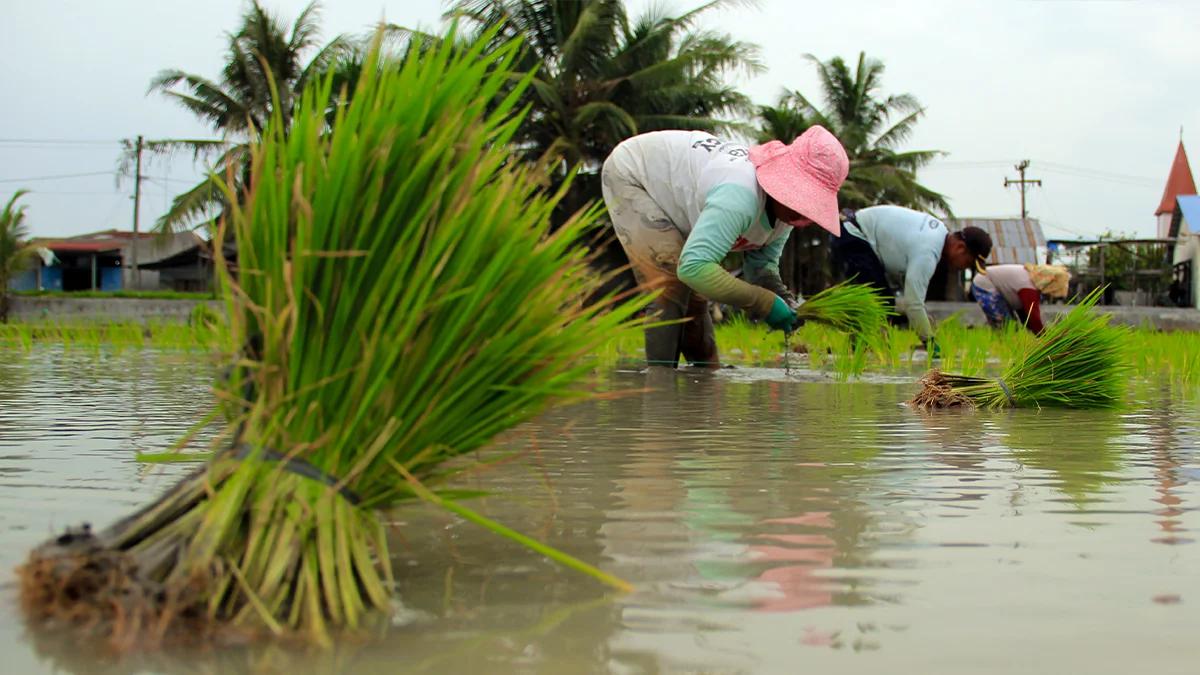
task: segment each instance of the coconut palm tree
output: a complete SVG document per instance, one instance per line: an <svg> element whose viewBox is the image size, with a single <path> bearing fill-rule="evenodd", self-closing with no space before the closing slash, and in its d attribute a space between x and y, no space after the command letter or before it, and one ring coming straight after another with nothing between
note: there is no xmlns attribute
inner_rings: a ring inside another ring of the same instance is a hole
<svg viewBox="0 0 1200 675"><path fill-rule="evenodd" d="M496 47L514 39L523 45L518 70L536 73L525 101L532 109L516 138L525 159L553 164L560 179L577 166L583 171L563 205L570 210L600 196L597 172L602 161L620 141L641 132L670 128L716 131L737 126L736 115L752 112L749 99L724 82L725 76L734 71L760 72L757 47L717 32L696 29L700 17L730 2L717 0L674 17L658 6L630 21L623 0L525 2L518 0L459 0L446 17L463 20L480 34L499 26L498 32L488 34Z"/></svg>
<svg viewBox="0 0 1200 675"><path fill-rule="evenodd" d="M34 249L28 243L29 235L27 227L24 223L26 206L17 206L16 203L28 190L18 190L0 212L0 323L7 322L9 309L8 286L14 275L25 267L34 254Z"/></svg>
<svg viewBox="0 0 1200 675"><path fill-rule="evenodd" d="M341 35L322 45L319 27L319 5L315 2L308 5L289 27L284 21L268 12L254 0L243 14L240 28L229 35L226 62L219 78L213 79L179 69L164 70L155 77L150 86L150 92L160 92L194 114L213 129L220 138L203 140L175 139L149 141L142 146L146 152L161 154L189 151L198 159L206 159L214 173L222 179L228 176L239 189L247 176L248 142L259 135L277 107L285 125L290 123L293 107L306 83L322 74L348 47L349 41ZM224 208L224 197L213 178L207 177L197 185L176 197L167 213L159 219L155 229L173 231L207 220ZM122 174L127 174L136 151L132 144L127 144L121 163ZM273 87L278 93L277 99L271 95Z"/></svg>
<svg viewBox="0 0 1200 675"><path fill-rule="evenodd" d="M759 141L776 139L789 142L812 125L820 125L831 131L842 143L850 159L850 173L839 194L839 202L848 208L860 208L883 202L951 215L947 198L917 181L917 171L943 153L931 150L901 150L925 110L912 94L880 95L884 65L860 52L853 72L840 56L823 62L811 54L805 56L818 68L825 108L819 107L799 91L784 92L776 106L765 106L759 109Z"/></svg>
<svg viewBox="0 0 1200 675"><path fill-rule="evenodd" d="M554 215L558 224L589 203L601 200L599 169L604 159L619 142L638 133L664 129L695 129L713 132L748 128L736 120L752 117L753 108L748 97L725 83L726 76L735 72L755 73L763 70L757 46L735 40L727 34L697 28L699 18L716 9L738 3L734 0L714 0L675 16L657 4L631 21L623 0L545 0L537 2L518 0L458 0L446 16L476 30L468 42L487 34L493 48L515 39L523 46L517 69L533 75L532 85L523 99L531 111L514 139L524 160L543 162L552 169L549 182L557 188L575 168L579 170ZM614 236L593 243L599 267L615 270L628 262ZM633 275L625 273L601 292L633 284Z"/></svg>

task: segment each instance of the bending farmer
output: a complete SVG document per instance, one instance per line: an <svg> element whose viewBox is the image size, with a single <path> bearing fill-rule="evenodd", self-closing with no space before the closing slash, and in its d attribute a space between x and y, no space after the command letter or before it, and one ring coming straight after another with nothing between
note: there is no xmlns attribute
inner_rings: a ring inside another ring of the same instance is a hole
<svg viewBox="0 0 1200 675"><path fill-rule="evenodd" d="M991 326L998 327L1007 319L1013 318L1024 324L1034 334L1040 335L1044 329L1040 313L1040 294L1058 298L1066 297L1070 275L1066 268L1058 265L1008 264L990 265L976 275L972 283L972 292Z"/></svg>
<svg viewBox="0 0 1200 675"><path fill-rule="evenodd" d="M943 260L953 270L973 268L990 254L992 245L990 235L977 227L967 227L951 234L941 221L927 214L898 206L884 205L857 210L844 224L845 234L833 241L833 253L848 278L853 277L855 282L873 285L890 300L894 300L896 290L903 289L901 308L931 354L936 353L936 346L928 345L933 330L925 308L926 295L930 281L939 263Z"/></svg>
<svg viewBox="0 0 1200 675"><path fill-rule="evenodd" d="M691 363L716 367L719 359L707 306L709 299L745 309L775 329L790 331L796 326L795 299L780 279L778 261L792 228L815 223L835 234L840 231L836 194L848 172L848 158L838 141L825 129L815 125L788 146L776 140L753 148L696 131L659 131L636 136L619 144L605 162L602 171L602 192L615 232L631 263L639 284L662 291L654 306L662 320L689 319L685 322L646 329L646 356L649 364L676 366L681 353ZM732 251L744 252L744 282L723 269L721 262Z"/></svg>

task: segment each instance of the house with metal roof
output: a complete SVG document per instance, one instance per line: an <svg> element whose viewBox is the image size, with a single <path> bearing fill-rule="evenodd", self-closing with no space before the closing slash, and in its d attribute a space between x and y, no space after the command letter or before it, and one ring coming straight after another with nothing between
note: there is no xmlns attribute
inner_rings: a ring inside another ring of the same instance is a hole
<svg viewBox="0 0 1200 675"><path fill-rule="evenodd" d="M160 288L178 291L208 291L213 289L216 276L216 257L213 241L198 240L195 244L179 250L173 254L143 263L139 262L138 269L158 274ZM231 270L236 270L237 249L235 241L223 244L221 252Z"/></svg>
<svg viewBox="0 0 1200 675"><path fill-rule="evenodd" d="M203 241L197 234L188 232L165 235L132 232L116 230L107 230L65 238L38 238L31 241L31 245L44 252L33 267L16 276L9 284L12 291L28 290L83 291L156 290L160 288L160 275L157 270L145 269L143 265L172 256ZM135 258L140 271L133 268Z"/></svg>
<svg viewBox="0 0 1200 675"><path fill-rule="evenodd" d="M962 218L950 220L947 224L951 232L970 226L977 227L987 232L992 238L993 248L986 264L1029 263L1039 263L1044 256L1041 252L1046 249L1047 242L1039 221L1033 218Z"/></svg>

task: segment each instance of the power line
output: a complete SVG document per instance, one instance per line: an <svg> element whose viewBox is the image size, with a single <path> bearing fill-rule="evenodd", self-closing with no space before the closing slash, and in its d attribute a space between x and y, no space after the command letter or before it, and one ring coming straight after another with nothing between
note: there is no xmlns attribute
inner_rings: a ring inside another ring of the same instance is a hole
<svg viewBox="0 0 1200 675"><path fill-rule="evenodd" d="M1088 180L1102 181L1122 185L1134 187L1156 187L1162 183L1158 180L1147 178L1119 177L1115 175L1074 170L1069 170L1056 167L1041 167L1044 171L1066 176Z"/></svg>
<svg viewBox="0 0 1200 675"><path fill-rule="evenodd" d="M119 210L124 204L124 199L122 195L122 198L115 201L112 207L106 216L102 219L102 227L106 228L110 226L112 220Z"/></svg>
<svg viewBox="0 0 1200 675"><path fill-rule="evenodd" d="M1040 221L1044 226L1056 229L1081 238L1092 238L1093 236L1051 221L1042 218ZM1053 216L1055 221L1061 222L1061 217L1051 201L1045 191L1034 193L1049 210Z"/></svg>
<svg viewBox="0 0 1200 675"><path fill-rule="evenodd" d="M971 169L1000 168L1010 165L1010 162L998 160L992 161L988 159L983 161L936 161L925 167L921 170L954 169Z"/></svg>
<svg viewBox="0 0 1200 675"><path fill-rule="evenodd" d="M196 184L198 180L191 181L160 176L153 176L142 174L143 179L149 180L152 182L186 184Z"/></svg>
<svg viewBox="0 0 1200 675"><path fill-rule="evenodd" d="M110 139L106 140L92 139L73 139L51 138L0 138L0 144L27 144L50 145L113 145L121 143L120 139Z"/></svg>
<svg viewBox="0 0 1200 675"><path fill-rule="evenodd" d="M102 195L125 196L131 196L132 193L124 191L111 191L107 192L95 191L48 191L36 190L29 193L32 195L60 195L77 196L86 195L97 196Z"/></svg>
<svg viewBox="0 0 1200 675"><path fill-rule="evenodd" d="M29 151L75 153L109 153L120 148L116 144L96 145L37 144L6 143L0 143L0 151L11 153Z"/></svg>
<svg viewBox="0 0 1200 675"><path fill-rule="evenodd" d="M1062 170L1090 174L1100 177L1111 178L1121 180L1129 180L1159 182L1156 178L1111 172L1092 168L1075 166L1061 163L1038 160L1040 166Z"/></svg>
<svg viewBox="0 0 1200 675"><path fill-rule="evenodd" d="M112 170L107 171L87 172L83 173L50 175L21 178L0 179L0 183L13 183L28 182L46 180L54 180L103 175L113 175L117 172Z"/></svg>
<svg viewBox="0 0 1200 675"><path fill-rule="evenodd" d="M1035 160L1043 171L1080 178L1105 181L1135 186L1157 186L1162 182L1157 178L1112 172L1098 169L1042 160ZM945 161L936 161L921 169L925 171L933 171L951 169L978 169L997 168L1011 164L1009 160L949 160Z"/></svg>

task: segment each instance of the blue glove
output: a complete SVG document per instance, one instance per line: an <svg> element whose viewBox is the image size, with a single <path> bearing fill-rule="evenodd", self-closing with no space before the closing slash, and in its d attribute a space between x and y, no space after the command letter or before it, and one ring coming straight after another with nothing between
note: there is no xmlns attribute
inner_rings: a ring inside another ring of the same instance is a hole
<svg viewBox="0 0 1200 675"><path fill-rule="evenodd" d="M793 331L796 327L798 323L798 318L794 310L780 297L776 296L770 312L764 320L770 328L787 332Z"/></svg>

